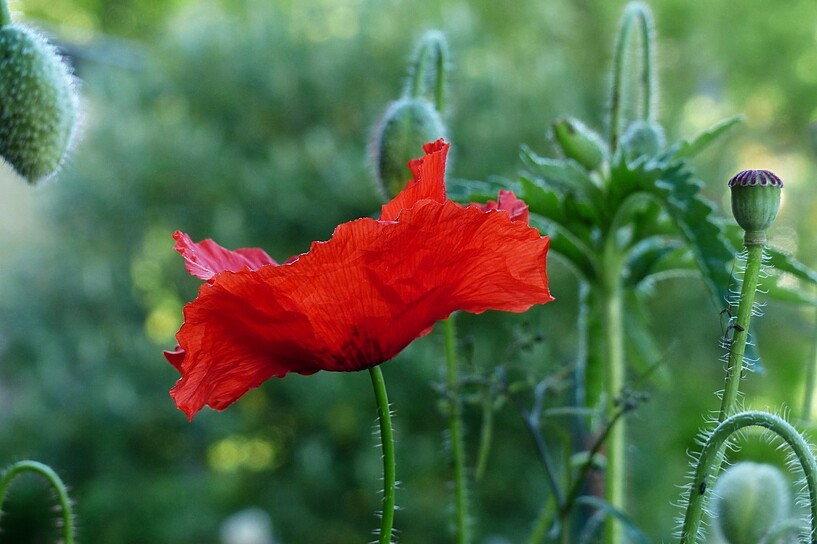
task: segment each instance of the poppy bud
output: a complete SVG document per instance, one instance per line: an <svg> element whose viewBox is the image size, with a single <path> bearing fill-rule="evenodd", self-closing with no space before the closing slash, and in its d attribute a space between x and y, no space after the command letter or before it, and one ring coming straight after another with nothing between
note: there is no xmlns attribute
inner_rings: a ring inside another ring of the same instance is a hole
<svg viewBox="0 0 817 544"><path fill-rule="evenodd" d="M663 128L657 123L650 121L638 120L630 124L621 139L621 145L626 153L626 157L630 160L634 160L640 156L655 157L663 150L666 144L665 134Z"/></svg>
<svg viewBox="0 0 817 544"><path fill-rule="evenodd" d="M589 171L595 170L602 164L607 152L601 137L577 119L569 117L564 117L553 122L552 127L553 138L559 146L565 157L575 160Z"/></svg>
<svg viewBox="0 0 817 544"><path fill-rule="evenodd" d="M51 45L34 30L15 24L8 24L0 28L0 155L23 177L32 184L52 174L56 171L68 149L75 125L77 114L77 101L71 76L65 64Z"/></svg>
<svg viewBox="0 0 817 544"><path fill-rule="evenodd" d="M768 170L744 170L732 177L727 184L731 190L731 204L733 214L738 224L746 231L745 240L747 244L765 243L765 231L773 222L778 212L783 184L780 178Z"/></svg>
<svg viewBox="0 0 817 544"><path fill-rule="evenodd" d="M431 103L421 98L401 98L390 105L377 128L372 147L376 177L379 184L387 197L392 198L404 188L412 175L407 165L410 160L416 157L422 149L423 144L445 137L445 127L439 114Z"/></svg>
<svg viewBox="0 0 817 544"><path fill-rule="evenodd" d="M756 544L763 541L765 536L787 516L791 500L788 483L780 470L771 465L751 462L740 462L731 467L719 478L714 491L714 511L716 515L716 525L729 544Z"/></svg>

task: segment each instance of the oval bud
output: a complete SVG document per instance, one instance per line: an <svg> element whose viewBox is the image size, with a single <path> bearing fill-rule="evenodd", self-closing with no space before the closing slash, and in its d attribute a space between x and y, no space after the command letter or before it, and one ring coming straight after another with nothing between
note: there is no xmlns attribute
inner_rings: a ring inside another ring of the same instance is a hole
<svg viewBox="0 0 817 544"><path fill-rule="evenodd" d="M634 160L641 156L654 157L658 155L666 146L666 139L663 127L657 123L651 121L639 120L631 123L628 127L621 139L621 145L625 153L628 160Z"/></svg>
<svg viewBox="0 0 817 544"><path fill-rule="evenodd" d="M787 516L791 502L789 486L781 471L772 465L749 462L740 462L729 468L719 479L714 490L714 511L716 515L716 523L721 533L730 544L756 544L763 541L764 536Z"/></svg>
<svg viewBox="0 0 817 544"><path fill-rule="evenodd" d="M380 186L388 198L392 198L403 189L412 176L407 164L420 153L423 144L445 137L445 127L439 114L431 103L422 98L402 98L389 106L376 131L372 145L376 178Z"/></svg>
<svg viewBox="0 0 817 544"><path fill-rule="evenodd" d="M607 155L607 149L601 137L579 120L571 117L564 117L552 122L552 135L565 157L575 160L588 170L593 171L600 167Z"/></svg>
<svg viewBox="0 0 817 544"><path fill-rule="evenodd" d="M0 155L23 177L31 184L54 173L61 163L68 149L74 130L77 114L77 100L74 90L72 78L65 64L51 45L35 31L20 25L10 24L0 28Z"/></svg>
<svg viewBox="0 0 817 544"><path fill-rule="evenodd" d="M746 231L745 240L747 244L765 242L765 231L773 222L779 209L783 183L779 177L767 170L744 170L732 177L728 182L731 192L731 204L733 214L738 224Z"/></svg>

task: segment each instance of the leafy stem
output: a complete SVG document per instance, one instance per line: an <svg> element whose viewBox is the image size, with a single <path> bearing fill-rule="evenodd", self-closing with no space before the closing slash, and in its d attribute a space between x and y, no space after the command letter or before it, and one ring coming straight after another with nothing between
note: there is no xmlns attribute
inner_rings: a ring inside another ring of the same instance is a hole
<svg viewBox="0 0 817 544"><path fill-rule="evenodd" d="M811 521L810 542L814 542L815 530L817 526L817 463L808 444L793 426L780 417L762 411L748 411L732 415L723 420L707 438L697 463L694 478L689 488L687 508L681 535L681 544L692 544L696 541L702 517L706 491L712 488L712 479L719 466L727 440L734 433L746 427L757 426L768 429L781 438L790 446L805 475L805 482L809 495L809 513Z"/></svg>
<svg viewBox="0 0 817 544"><path fill-rule="evenodd" d="M65 484L51 467L39 462L27 460L14 463L5 470L0 478L0 508L4 502L9 487L15 478L25 472L32 472L46 479L54 491L58 500L61 517L62 536L64 544L74 544L74 519L70 501Z"/></svg>
<svg viewBox="0 0 817 544"><path fill-rule="evenodd" d="M383 461L383 492L381 522L379 534L379 544L390 544L393 525L395 506L396 481L394 440L390 409L385 382L379 365L369 368L377 406Z"/></svg>

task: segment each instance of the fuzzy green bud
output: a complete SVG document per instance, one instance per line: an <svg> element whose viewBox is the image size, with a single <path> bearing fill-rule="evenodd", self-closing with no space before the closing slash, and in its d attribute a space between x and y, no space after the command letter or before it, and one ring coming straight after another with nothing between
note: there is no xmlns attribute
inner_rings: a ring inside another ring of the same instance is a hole
<svg viewBox="0 0 817 544"><path fill-rule="evenodd" d="M401 98L389 106L376 131L372 147L377 180L382 190L388 198L392 198L403 189L412 176L407 164L410 160L418 157L421 152L423 144L445 137L445 126L438 112L430 102L421 98Z"/></svg>
<svg viewBox="0 0 817 544"><path fill-rule="evenodd" d="M57 170L68 150L75 126L77 115L77 101L72 78L65 64L52 46L35 31L17 24L8 24L0 28L0 155L24 178L32 184L51 175Z"/></svg>
<svg viewBox="0 0 817 544"><path fill-rule="evenodd" d="M658 155L666 146L666 138L663 128L658 123L651 121L639 120L631 123L627 128L621 140L621 145L625 152L627 159L634 160L641 156L654 157Z"/></svg>
<svg viewBox="0 0 817 544"><path fill-rule="evenodd" d="M552 135L565 157L575 160L588 170L593 171L600 167L607 154L607 149L601 137L579 120L571 117L564 117L552 122Z"/></svg>
<svg viewBox="0 0 817 544"><path fill-rule="evenodd" d="M729 544L757 544L787 516L791 502L789 486L782 472L772 465L749 462L740 462L731 467L719 478L714 490L714 509L718 529Z"/></svg>
<svg viewBox="0 0 817 544"><path fill-rule="evenodd" d="M745 231L745 244L760 244L765 243L765 231L773 222L779 209L783 183L779 177L767 170L744 170L732 177L728 182L731 192L731 204L733 214L737 222Z"/></svg>

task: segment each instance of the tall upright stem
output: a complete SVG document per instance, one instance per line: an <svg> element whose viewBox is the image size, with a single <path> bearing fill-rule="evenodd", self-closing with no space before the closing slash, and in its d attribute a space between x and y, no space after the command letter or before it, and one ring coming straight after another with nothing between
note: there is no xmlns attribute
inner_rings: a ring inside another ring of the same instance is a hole
<svg viewBox="0 0 817 544"><path fill-rule="evenodd" d="M724 389L718 421L721 422L735 411L743 366L745 350L754 302L755 293L758 285L763 251L763 244L747 244L746 267L741 288L736 320L734 324L730 324L730 329L734 332L729 345L729 355L727 364Z"/></svg>
<svg viewBox="0 0 817 544"><path fill-rule="evenodd" d="M10 14L6 0L0 0L0 27L7 26L5 25L11 24L11 18Z"/></svg>
<svg viewBox="0 0 817 544"><path fill-rule="evenodd" d="M453 314L444 323L445 350L446 362L446 378L449 412L449 425L450 443L453 467L456 540L457 544L467 544L470 540L468 520L467 488L462 423L462 410L459 392L458 363L456 340L456 329Z"/></svg>
<svg viewBox="0 0 817 544"><path fill-rule="evenodd" d="M607 413L612 415L615 411L615 400L623 388L625 372L622 314L622 295L620 285L617 280L614 285L609 285L604 299L608 345L606 387ZM608 503L617 509L625 511L624 485L626 469L625 460L625 439L626 419L622 418L610 431L606 444L605 497ZM620 524L611 522L607 524L606 535L606 544L617 544L622 541L623 532Z"/></svg>
<svg viewBox="0 0 817 544"><path fill-rule="evenodd" d="M812 343L809 363L806 369L805 389L801 414L802 419L807 422L811 421L811 415L813 407L814 390L817 385L817 320L815 320L815 329L812 335Z"/></svg>
<svg viewBox="0 0 817 544"><path fill-rule="evenodd" d="M390 409L385 383L380 366L374 366L369 369L377 406L383 461L383 492L381 522L378 544L390 544L393 525L395 506L396 480L394 441Z"/></svg>

